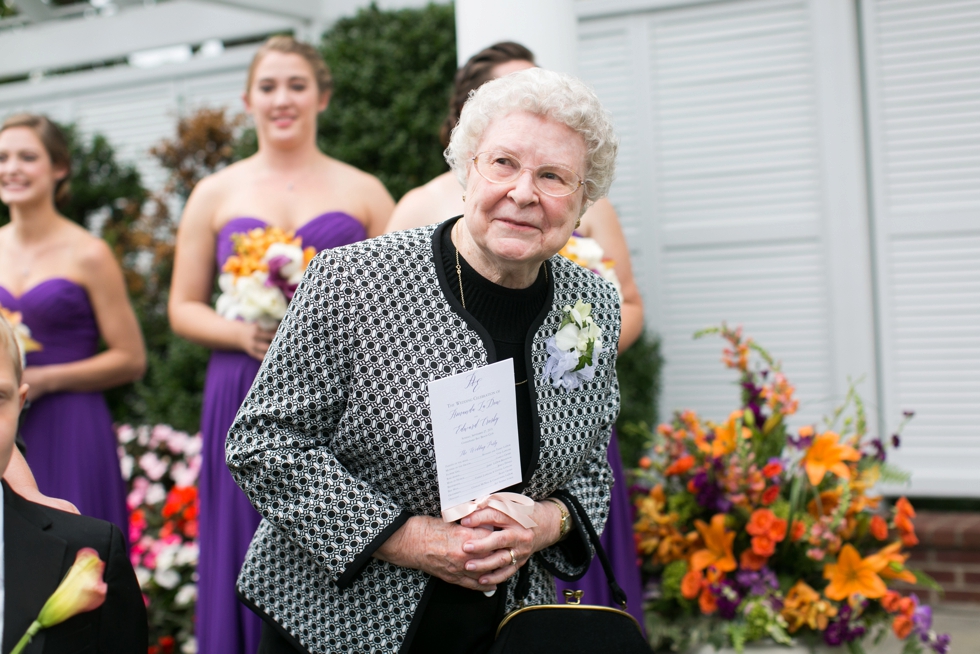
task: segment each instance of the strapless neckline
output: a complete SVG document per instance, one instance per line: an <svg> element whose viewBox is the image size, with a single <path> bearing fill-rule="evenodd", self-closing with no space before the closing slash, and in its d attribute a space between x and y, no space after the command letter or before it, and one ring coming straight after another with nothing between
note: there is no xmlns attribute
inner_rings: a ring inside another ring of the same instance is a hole
<svg viewBox="0 0 980 654"><path fill-rule="evenodd" d="M19 301L40 288L55 282L63 283L71 287L77 288L84 291L84 287L80 284L74 281L64 277L52 277L37 283L18 295L15 294L1 284L0 289L7 293L12 299Z"/></svg>
<svg viewBox="0 0 980 654"><path fill-rule="evenodd" d="M366 228L361 222L351 215L342 211L329 211L316 216L306 222L296 229L294 233L299 234L317 222L330 217L335 217L345 218L356 223L366 232ZM269 226L271 224L261 218L250 216L239 216L229 219L221 229L220 232L225 232L234 222L251 221L259 223L265 226Z"/></svg>

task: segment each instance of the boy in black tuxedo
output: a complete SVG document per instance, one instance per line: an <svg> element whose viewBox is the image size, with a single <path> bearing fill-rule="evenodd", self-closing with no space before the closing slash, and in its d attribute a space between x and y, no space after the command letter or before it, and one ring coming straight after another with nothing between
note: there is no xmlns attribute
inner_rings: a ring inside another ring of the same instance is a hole
<svg viewBox="0 0 980 654"><path fill-rule="evenodd" d="M58 625L38 632L24 654L145 654L147 650L147 618L141 592L128 556L123 536L117 527L105 521L67 513L28 501L16 494L3 482L3 499L0 517L3 526L0 541L0 644L0 652L8 654L27 630L73 563L78 550L87 547L94 549L106 564L104 575L108 588L105 602L98 609L77 615ZM10 326L0 317L0 476L5 471L13 453L19 413L25 401L28 386L21 383L22 370L19 351Z"/></svg>

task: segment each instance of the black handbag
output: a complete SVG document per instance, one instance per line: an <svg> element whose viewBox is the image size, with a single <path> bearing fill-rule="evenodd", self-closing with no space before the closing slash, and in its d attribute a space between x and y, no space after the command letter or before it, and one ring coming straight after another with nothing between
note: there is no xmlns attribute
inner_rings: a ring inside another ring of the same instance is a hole
<svg viewBox="0 0 980 654"><path fill-rule="evenodd" d="M523 605L530 588L530 576L525 565L518 574L515 596L520 601L521 607L506 615L499 625L495 642L488 654L647 654L652 652L637 621L626 611L604 606L581 604L582 591L565 590L566 604ZM586 530L604 571L613 597L619 605L626 609L626 595L616 581L610 564L592 524L577 499L567 493L556 494L565 504L574 517Z"/></svg>

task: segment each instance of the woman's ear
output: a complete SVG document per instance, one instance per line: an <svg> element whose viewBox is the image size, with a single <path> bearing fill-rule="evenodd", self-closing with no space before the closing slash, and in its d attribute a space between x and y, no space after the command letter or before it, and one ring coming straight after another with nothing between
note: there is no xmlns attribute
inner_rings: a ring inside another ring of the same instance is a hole
<svg viewBox="0 0 980 654"><path fill-rule="evenodd" d="M332 92L328 90L321 93L319 98L318 105L318 113L326 110L329 104L331 97Z"/></svg>
<svg viewBox="0 0 980 654"><path fill-rule="evenodd" d="M56 182L60 182L65 179L68 175L68 168L63 165L57 165L52 167L52 171L54 178Z"/></svg>

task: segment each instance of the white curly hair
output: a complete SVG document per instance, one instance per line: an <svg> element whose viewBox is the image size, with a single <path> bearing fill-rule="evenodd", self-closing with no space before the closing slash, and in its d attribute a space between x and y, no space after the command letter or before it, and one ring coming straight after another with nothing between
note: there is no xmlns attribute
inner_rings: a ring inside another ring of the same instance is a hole
<svg viewBox="0 0 980 654"><path fill-rule="evenodd" d="M490 81L471 93L463 108L457 126L453 129L449 144L444 153L445 159L462 185L466 187L469 164L492 120L517 112L525 112L543 117L564 125L582 136L586 146L585 199L583 210L608 193L614 175L618 144L610 116L602 106L594 92L583 82L569 75L539 68L530 68Z"/></svg>

